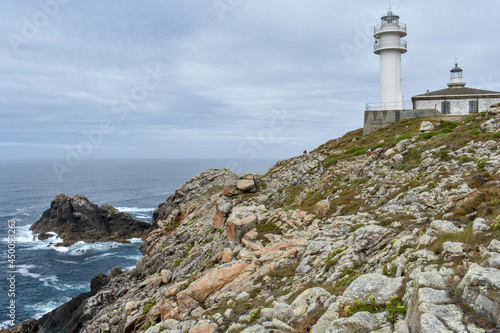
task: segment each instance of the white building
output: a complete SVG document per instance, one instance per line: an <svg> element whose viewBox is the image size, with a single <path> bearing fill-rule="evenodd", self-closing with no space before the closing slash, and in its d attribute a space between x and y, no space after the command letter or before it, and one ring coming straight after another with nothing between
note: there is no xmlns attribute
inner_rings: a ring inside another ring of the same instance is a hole
<svg viewBox="0 0 500 333"><path fill-rule="evenodd" d="M380 105L377 109L384 110L403 110L403 97L401 85L401 55L407 52L407 42L400 39L407 35L407 25L399 22L399 17L390 10L386 16L381 17L381 24L375 27L374 32L375 42L374 53L380 56Z"/></svg>
<svg viewBox="0 0 500 333"><path fill-rule="evenodd" d="M465 87L466 84L463 80L463 70L455 63L455 67L451 70L450 83L448 83L448 88L432 92L428 92L424 94L412 97L413 109L435 109L443 114L462 115L484 111L491 107L492 105L500 103L500 92L490 91Z"/></svg>

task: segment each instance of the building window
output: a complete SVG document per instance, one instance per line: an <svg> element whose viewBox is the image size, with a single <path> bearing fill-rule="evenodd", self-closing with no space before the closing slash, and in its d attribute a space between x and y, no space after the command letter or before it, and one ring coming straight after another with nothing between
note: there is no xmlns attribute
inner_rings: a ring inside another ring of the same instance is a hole
<svg viewBox="0 0 500 333"><path fill-rule="evenodd" d="M449 114L451 113L450 106L450 102L442 102L442 111L440 111L444 114Z"/></svg>
<svg viewBox="0 0 500 333"><path fill-rule="evenodd" d="M476 101L469 101L469 112L472 113L478 113L478 102Z"/></svg>

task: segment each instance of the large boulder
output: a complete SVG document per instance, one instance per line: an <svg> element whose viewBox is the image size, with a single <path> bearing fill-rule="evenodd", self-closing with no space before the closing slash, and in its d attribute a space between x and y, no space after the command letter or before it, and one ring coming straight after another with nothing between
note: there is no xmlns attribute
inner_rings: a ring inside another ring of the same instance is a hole
<svg viewBox="0 0 500 333"><path fill-rule="evenodd" d="M331 205L330 201L327 199L326 199L319 202L315 205L314 212L318 217L324 217L330 209Z"/></svg>
<svg viewBox="0 0 500 333"><path fill-rule="evenodd" d="M111 241L124 242L128 239L133 238L139 238L151 231L153 227L148 223L133 219L130 215L120 212L112 206L106 205L98 206L92 203L85 197L81 195L76 195L69 197L63 194L59 194L51 201L51 207L43 213L40 219L33 224L30 228L35 234L54 232L64 241L63 245L68 246L80 241L89 242L102 242Z"/></svg>
<svg viewBox="0 0 500 333"><path fill-rule="evenodd" d="M349 287L345 291L343 295L346 302L353 302L360 299L363 299L369 294L374 297L376 304L384 304L392 299L392 297L398 295L402 289L404 284L404 277L396 278L390 278L383 275L372 273L374 274L366 274L361 276L352 282Z"/></svg>
<svg viewBox="0 0 500 333"><path fill-rule="evenodd" d="M476 264L472 264L468 272L460 283L458 287L462 292L462 299L468 304L477 312L487 317L499 327L500 327L500 270L493 268L484 268Z"/></svg>
<svg viewBox="0 0 500 333"><path fill-rule="evenodd" d="M424 121L421 123L420 130L422 132L427 132L432 131L436 128L435 127L430 121Z"/></svg>
<svg viewBox="0 0 500 333"><path fill-rule="evenodd" d="M245 206L239 206L241 207L236 207L228 218L226 222L227 240L238 243L245 234L252 229L257 225L258 219L256 215L252 212Z"/></svg>
<svg viewBox="0 0 500 333"><path fill-rule="evenodd" d="M314 312L320 311L323 307L324 302L332 295L324 289L320 287L314 287L306 290L299 295L294 301L291 305L291 309L294 317L299 318L303 317L307 317Z"/></svg>
<svg viewBox="0 0 500 333"><path fill-rule="evenodd" d="M188 288L177 295L177 298L179 305L190 303L189 298L201 303L204 302L207 297L220 289L238 277L250 264L243 262L235 262L222 265L215 268L193 283Z"/></svg>

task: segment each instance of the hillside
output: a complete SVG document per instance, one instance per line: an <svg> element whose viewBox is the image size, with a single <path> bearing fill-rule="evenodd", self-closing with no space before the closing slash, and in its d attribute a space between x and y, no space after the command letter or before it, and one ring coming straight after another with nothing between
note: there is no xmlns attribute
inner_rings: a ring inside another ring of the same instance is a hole
<svg viewBox="0 0 500 333"><path fill-rule="evenodd" d="M133 271L111 271L107 284L79 303L71 318L62 318L64 306L36 322L32 321L11 331L64 332L66 327L83 332L260 332L433 332L500 332L500 122L499 109L492 109L488 113L466 116L406 120L364 136L357 130L322 145L310 154L279 162L264 175L246 174L240 176L228 170L207 170L184 184L155 211L156 228L146 238L140 249L144 254Z"/></svg>

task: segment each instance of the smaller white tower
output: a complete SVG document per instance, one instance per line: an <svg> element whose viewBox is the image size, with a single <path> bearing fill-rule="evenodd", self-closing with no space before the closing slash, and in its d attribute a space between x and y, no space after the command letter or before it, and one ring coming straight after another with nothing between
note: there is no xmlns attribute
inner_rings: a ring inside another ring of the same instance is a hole
<svg viewBox="0 0 500 333"><path fill-rule="evenodd" d="M407 35L407 25L399 22L399 17L390 10L386 15L381 18L381 24L375 27L374 32L375 42L374 53L380 56L380 70L381 110L403 110L403 98L401 84L401 54L407 53L407 42L400 39Z"/></svg>
<svg viewBox="0 0 500 333"><path fill-rule="evenodd" d="M450 71L450 83L448 83L448 87L451 88L461 88L465 87L466 83L463 80L463 70L459 67L457 61L454 68Z"/></svg>

